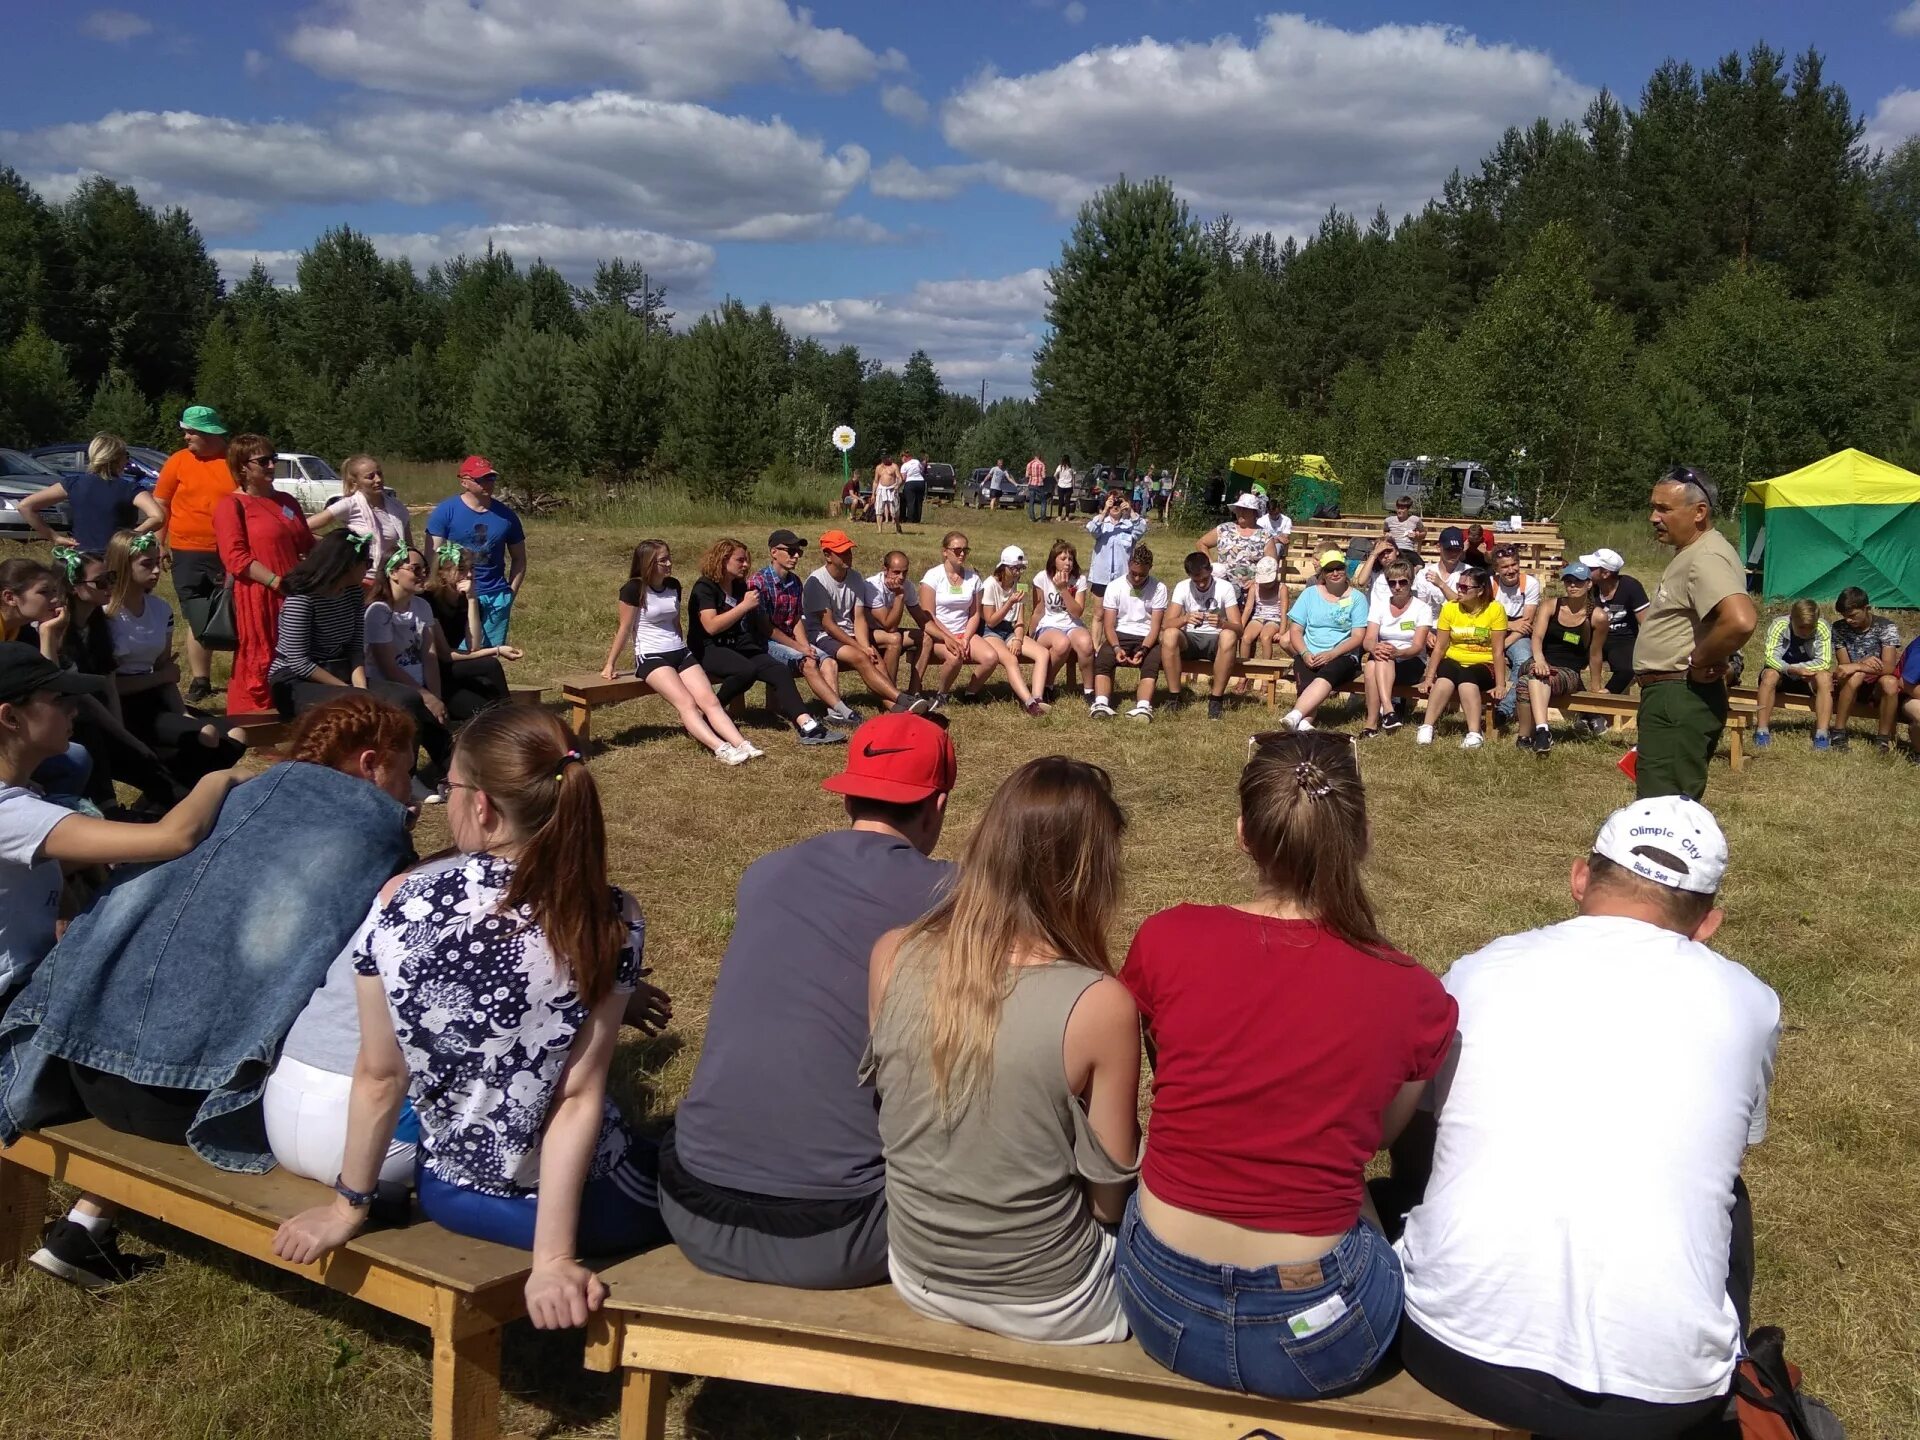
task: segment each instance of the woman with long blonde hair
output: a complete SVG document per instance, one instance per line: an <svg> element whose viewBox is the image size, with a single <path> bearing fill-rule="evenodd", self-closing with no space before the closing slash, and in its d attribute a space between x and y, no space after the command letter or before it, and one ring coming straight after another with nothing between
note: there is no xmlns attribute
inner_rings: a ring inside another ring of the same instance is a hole
<svg viewBox="0 0 1920 1440"><path fill-rule="evenodd" d="M1138 1010L1111 970L1106 939L1119 901L1125 821L1105 770L1064 756L1031 760L1003 781L965 847L955 887L923 920L884 936L874 949L869 978L870 1070L878 1091L889 1210L889 1269L906 1302L927 1315L1031 1341L1078 1344L1122 1340L1129 1333L1115 1281L1113 1234L1135 1177L1139 1061Z"/></svg>
<svg viewBox="0 0 1920 1440"><path fill-rule="evenodd" d="M312 534L321 535L337 524L345 524L351 533L368 536L373 574L383 574L388 557L411 545L411 521L405 504L385 485L381 462L369 454L355 454L343 462L340 472L343 484L343 494L306 520Z"/></svg>

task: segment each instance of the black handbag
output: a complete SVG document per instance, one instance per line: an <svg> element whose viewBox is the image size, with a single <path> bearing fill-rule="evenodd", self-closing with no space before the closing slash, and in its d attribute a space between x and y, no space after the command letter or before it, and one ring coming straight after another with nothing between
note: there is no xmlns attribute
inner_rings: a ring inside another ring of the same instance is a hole
<svg viewBox="0 0 1920 1440"><path fill-rule="evenodd" d="M196 596L181 603L189 627L196 639L208 650L231 651L237 647L237 634L232 603L233 584L231 578L205 598Z"/></svg>

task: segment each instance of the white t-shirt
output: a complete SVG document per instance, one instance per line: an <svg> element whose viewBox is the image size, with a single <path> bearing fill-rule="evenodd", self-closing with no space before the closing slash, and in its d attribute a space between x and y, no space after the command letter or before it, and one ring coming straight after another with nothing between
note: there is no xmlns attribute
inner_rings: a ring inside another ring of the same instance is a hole
<svg viewBox="0 0 1920 1440"><path fill-rule="evenodd" d="M1518 618L1528 606L1538 606L1542 593L1540 581L1534 575L1522 574L1522 584L1510 593L1496 579L1494 583L1494 595L1505 611L1510 621Z"/></svg>
<svg viewBox="0 0 1920 1440"><path fill-rule="evenodd" d="M23 786L0 786L0 996L22 982L54 945L62 874L58 861L40 858L40 849L51 830L74 812L44 800L39 793Z"/></svg>
<svg viewBox="0 0 1920 1440"><path fill-rule="evenodd" d="M1258 528L1275 535L1283 543L1290 537L1293 527L1290 517L1283 512L1268 511L1261 513L1256 523Z"/></svg>
<svg viewBox="0 0 1920 1440"><path fill-rule="evenodd" d="M1036 633L1052 630L1069 631L1076 628L1084 628L1081 621L1075 620L1066 605L1060 590L1050 575L1041 574L1033 581L1042 598L1043 606L1032 627ZM1090 582L1083 574L1068 587L1083 604L1090 588Z"/></svg>
<svg viewBox="0 0 1920 1440"><path fill-rule="evenodd" d="M981 602L983 613L983 626L987 618L985 613L1011 599L1013 603L1001 620L1000 624L1017 627L1020 623L1024 609L1025 578L1017 580L1010 589L1001 584L996 574L990 573L984 579L981 590Z"/></svg>
<svg viewBox="0 0 1920 1440"><path fill-rule="evenodd" d="M136 616L125 608L107 617L112 644L116 673L129 676L150 674L171 652L173 613L171 606L156 593L145 596L142 614Z"/></svg>
<svg viewBox="0 0 1920 1440"><path fill-rule="evenodd" d="M1151 630L1153 613L1167 609L1168 593L1164 583L1150 576L1142 590L1136 594L1129 580L1124 576L1108 585L1103 597L1103 608L1115 614L1110 629L1114 632L1142 638Z"/></svg>
<svg viewBox="0 0 1920 1440"><path fill-rule="evenodd" d="M376 600L368 605L363 615L363 634L368 649L377 644L392 643L395 647L395 663L416 685L424 683L424 655L431 642L430 637L435 618L429 602L416 594L403 609L395 610L383 601Z"/></svg>
<svg viewBox="0 0 1920 1440"><path fill-rule="evenodd" d="M1746 1146L1762 1140L1781 1014L1776 994L1743 967L1678 934L1632 919L1595 915L1500 939L1455 964L1443 982L1459 1004L1459 1040L1433 1088L1439 1126L1433 1176L1400 1241L1407 1317L1450 1348L1491 1364L1542 1371L1582 1390L1670 1405L1705 1399L1727 1391L1741 1343L1736 1312L1726 1292L1734 1183Z"/></svg>
<svg viewBox="0 0 1920 1440"><path fill-rule="evenodd" d="M834 620L851 640L854 636L854 613L856 605L865 603L866 581L850 569L844 581L836 581L823 564L809 575L803 585L803 615L807 636L814 644L834 647L843 642L831 636L819 619L821 612L830 611Z"/></svg>
<svg viewBox="0 0 1920 1440"><path fill-rule="evenodd" d="M618 593L620 601L639 610L634 623L633 642L636 661L644 657L668 655L685 647L686 641L680 628L679 613L681 591L678 580L670 579L660 589L644 589L640 581L628 580Z"/></svg>
<svg viewBox="0 0 1920 1440"><path fill-rule="evenodd" d="M907 483L924 480L924 468L921 461L916 458L907 460L900 468L903 483Z"/></svg>
<svg viewBox="0 0 1920 1440"><path fill-rule="evenodd" d="M1436 621L1436 611L1426 600L1415 594L1410 598L1404 611L1397 615L1392 612L1390 602L1376 591L1371 594L1368 618L1369 625L1379 625L1379 639L1402 651L1410 650L1420 627L1433 627Z"/></svg>
<svg viewBox="0 0 1920 1440"><path fill-rule="evenodd" d="M1237 593L1232 583L1216 575L1206 593L1196 593L1192 579L1184 579L1175 586L1172 595L1172 603L1182 608L1187 615L1205 614L1208 618L1187 627L1190 633L1198 635L1210 635L1219 633L1221 627L1219 621L1221 614L1237 605Z"/></svg>
<svg viewBox="0 0 1920 1440"><path fill-rule="evenodd" d="M982 585L981 577L975 570L965 569L959 582L951 581L943 565L936 565L923 576L920 584L931 588L934 598L933 612L937 622L951 633L958 634L966 624Z"/></svg>
<svg viewBox="0 0 1920 1440"><path fill-rule="evenodd" d="M1459 579L1467 567L1463 563L1450 568L1438 563L1421 567L1415 574L1415 591L1427 597L1426 592L1441 595L1435 609L1446 600L1445 594L1431 577L1437 574L1443 578L1447 587L1457 590Z"/></svg>
<svg viewBox="0 0 1920 1440"><path fill-rule="evenodd" d="M1056 468L1054 476L1056 488L1063 491L1071 491L1076 481L1075 471L1069 465L1063 464Z"/></svg>
<svg viewBox="0 0 1920 1440"><path fill-rule="evenodd" d="M1427 569L1423 567L1414 571L1412 589L1413 598L1426 603L1435 613L1446 603L1446 595L1427 576ZM1369 584L1369 607L1387 604L1392 590L1382 567Z"/></svg>
<svg viewBox="0 0 1920 1440"><path fill-rule="evenodd" d="M877 572L863 580L862 602L872 611L883 612L891 607L893 595L886 587L885 572ZM903 581L902 592L905 596L909 586Z"/></svg>

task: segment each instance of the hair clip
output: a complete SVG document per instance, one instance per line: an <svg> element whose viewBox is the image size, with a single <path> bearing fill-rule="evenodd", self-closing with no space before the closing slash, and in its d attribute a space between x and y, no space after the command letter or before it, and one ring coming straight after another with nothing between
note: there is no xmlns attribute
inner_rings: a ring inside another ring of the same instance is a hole
<svg viewBox="0 0 1920 1440"><path fill-rule="evenodd" d="M158 542L153 532L134 534L128 541L128 549L130 553L139 554L155 548Z"/></svg>
<svg viewBox="0 0 1920 1440"><path fill-rule="evenodd" d="M346 543L359 555L363 557L368 554L372 538L369 534L349 532L344 532L346 536Z"/></svg>
<svg viewBox="0 0 1920 1440"><path fill-rule="evenodd" d="M1294 768L1296 783L1301 792L1314 799L1323 798L1331 793L1332 785L1318 765L1311 761L1304 760L1297 763Z"/></svg>
<svg viewBox="0 0 1920 1440"><path fill-rule="evenodd" d="M462 547L455 543L449 542L442 542L435 548L435 560L441 565L456 565L460 562L462 555Z"/></svg>
<svg viewBox="0 0 1920 1440"><path fill-rule="evenodd" d="M63 546L54 549L51 558L63 568L69 585L75 584L84 570L85 564L85 556L77 547Z"/></svg>
<svg viewBox="0 0 1920 1440"><path fill-rule="evenodd" d="M584 763L580 752L576 749L568 749L559 760L554 776L556 782L561 779L568 765Z"/></svg>

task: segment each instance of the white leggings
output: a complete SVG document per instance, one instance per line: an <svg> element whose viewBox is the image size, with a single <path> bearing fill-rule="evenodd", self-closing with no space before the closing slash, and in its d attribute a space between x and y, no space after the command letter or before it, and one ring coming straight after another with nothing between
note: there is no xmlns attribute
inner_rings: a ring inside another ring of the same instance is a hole
<svg viewBox="0 0 1920 1440"><path fill-rule="evenodd" d="M264 1119L270 1148L278 1164L293 1173L331 1185L340 1173L347 1131L351 1076L323 1070L283 1055L267 1080L263 1098ZM379 1173L379 1188L411 1189L417 1148L414 1142L391 1141Z"/></svg>

